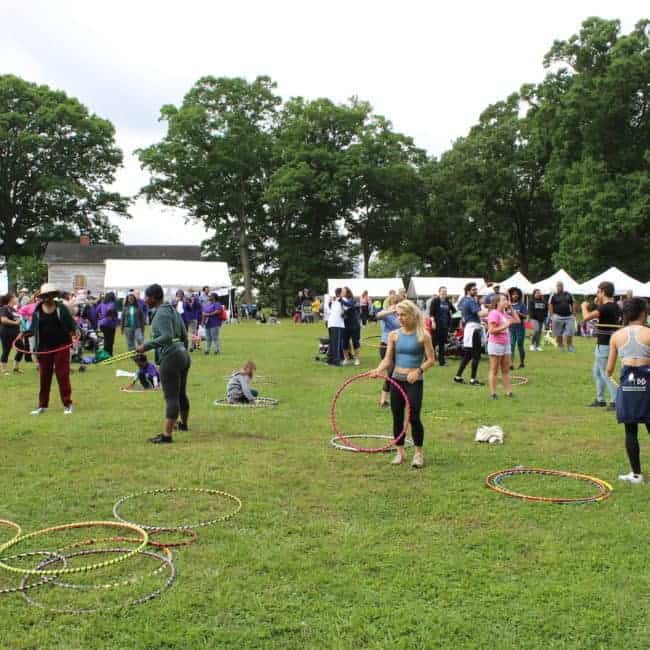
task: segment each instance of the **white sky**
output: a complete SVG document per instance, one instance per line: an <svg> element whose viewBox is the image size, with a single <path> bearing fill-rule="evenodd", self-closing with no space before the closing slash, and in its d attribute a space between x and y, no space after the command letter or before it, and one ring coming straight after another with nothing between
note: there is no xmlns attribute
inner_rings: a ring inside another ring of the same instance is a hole
<svg viewBox="0 0 650 650"><path fill-rule="evenodd" d="M354 94L365 100L430 153L440 155L457 138L466 134L486 106L505 97L526 82L540 81L545 74L541 61L555 39L564 39L577 32L585 17L620 18L627 33L641 17L650 17L650 5L640 0L548 0L543 3L503 0L490 3L464 0L450 2L341 0L241 0L237 2L120 0L102 3L71 0L0 0L0 74L10 73L64 90L116 125L118 143L125 153L125 165L118 175L116 189L132 195L147 181L132 150L156 142L164 132L157 121L161 104L177 103L201 75L242 76L250 80L263 73L276 80L280 96L328 97L340 103ZM132 209L134 220L118 220L124 243L198 243L207 235L201 226L185 225L180 213L140 201Z"/></svg>

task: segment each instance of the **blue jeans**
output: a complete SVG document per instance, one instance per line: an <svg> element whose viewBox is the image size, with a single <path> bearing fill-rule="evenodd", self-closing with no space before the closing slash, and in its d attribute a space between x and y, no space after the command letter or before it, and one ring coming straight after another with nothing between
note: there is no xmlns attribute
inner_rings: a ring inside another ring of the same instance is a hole
<svg viewBox="0 0 650 650"><path fill-rule="evenodd" d="M596 399L601 402L605 402L605 387L609 389L611 403L616 401L617 388L613 383L606 375L606 367L609 354L609 345L595 345L595 351L593 369L593 375L596 387Z"/></svg>
<svg viewBox="0 0 650 650"><path fill-rule="evenodd" d="M214 353L216 354L220 352L220 343L219 339L220 329L220 325L215 327L206 327L206 346L205 355L209 354L212 343L214 343Z"/></svg>

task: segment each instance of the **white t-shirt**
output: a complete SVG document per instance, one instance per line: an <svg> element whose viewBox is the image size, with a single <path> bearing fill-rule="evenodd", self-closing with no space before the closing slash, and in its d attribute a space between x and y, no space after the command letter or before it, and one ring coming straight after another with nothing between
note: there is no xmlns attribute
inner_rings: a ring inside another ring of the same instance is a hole
<svg viewBox="0 0 650 650"><path fill-rule="evenodd" d="M333 300L331 304L330 311L327 322L328 329L330 327L345 328L343 317L343 306L339 300Z"/></svg>
<svg viewBox="0 0 650 650"><path fill-rule="evenodd" d="M184 312L184 307L182 299L177 302L176 309L177 311L181 316Z"/></svg>

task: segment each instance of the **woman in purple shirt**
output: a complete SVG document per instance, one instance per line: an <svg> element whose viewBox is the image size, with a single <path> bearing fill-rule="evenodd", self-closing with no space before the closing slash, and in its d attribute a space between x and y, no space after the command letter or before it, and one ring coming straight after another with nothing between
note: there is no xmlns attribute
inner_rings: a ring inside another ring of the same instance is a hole
<svg viewBox="0 0 650 650"><path fill-rule="evenodd" d="M218 297L216 293L211 293L209 297L209 302L202 305L202 322L206 331L206 347L205 354L208 355L212 344L214 341L214 354L219 354L220 350L220 343L219 339L220 329L223 318L223 305L218 301Z"/></svg>
<svg viewBox="0 0 650 650"><path fill-rule="evenodd" d="M97 318L99 327L103 334L104 338L104 350L113 357L113 352L116 328L118 327L117 309L115 303L115 294L109 291L105 296L102 303L97 307Z"/></svg>

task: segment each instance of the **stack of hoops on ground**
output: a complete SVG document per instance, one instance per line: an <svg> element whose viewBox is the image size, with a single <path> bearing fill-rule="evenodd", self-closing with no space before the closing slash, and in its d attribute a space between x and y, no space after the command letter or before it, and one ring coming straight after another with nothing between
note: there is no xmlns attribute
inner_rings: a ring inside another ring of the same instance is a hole
<svg viewBox="0 0 650 650"><path fill-rule="evenodd" d="M20 577L20 583L0 589L0 595L21 594L27 603L53 613L81 615L117 610L145 603L158 597L174 583L177 574L171 549L192 544L199 538L196 529L229 520L241 510L243 504L238 497L220 490L205 488L179 488L173 487L144 491L119 498L113 508L114 521L87 521L55 526L24 534L19 524L0 518L0 536L8 529L15 535L5 543L0 540L0 571ZM203 495L218 499L224 499L231 504L229 511L206 520L195 522L159 525L129 521L119 513L125 502L148 496L170 496L184 494L193 498ZM51 591L58 588L62 593L73 594L105 594L109 591L120 592L117 602L106 603L98 602L96 608L76 605L49 605L43 591ZM119 531L119 535L74 539L64 544L52 544L52 539L61 534L81 531L85 529ZM109 582L75 582L80 576L97 575L118 565L125 570L119 579ZM135 558L152 559L156 565L153 571L142 572ZM155 588L134 595L137 584L155 579ZM93 555L102 559L93 563L78 563ZM176 538L171 542L159 538L164 535L172 535ZM125 588L128 595L120 596ZM165 573L164 582L160 573Z"/></svg>

